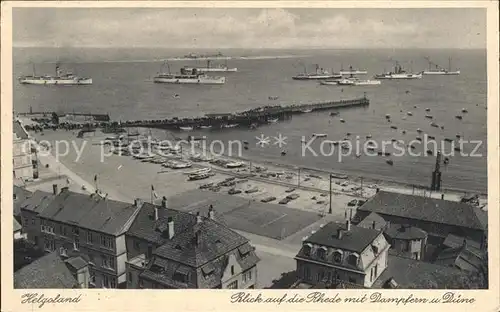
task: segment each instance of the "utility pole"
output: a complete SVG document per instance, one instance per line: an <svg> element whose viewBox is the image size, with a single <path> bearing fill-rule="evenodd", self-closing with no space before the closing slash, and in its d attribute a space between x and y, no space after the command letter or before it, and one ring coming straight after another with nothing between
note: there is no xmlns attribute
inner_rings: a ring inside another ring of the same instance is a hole
<svg viewBox="0 0 500 312"><path fill-rule="evenodd" d="M329 214L332 214L332 176L333 175L329 174Z"/></svg>

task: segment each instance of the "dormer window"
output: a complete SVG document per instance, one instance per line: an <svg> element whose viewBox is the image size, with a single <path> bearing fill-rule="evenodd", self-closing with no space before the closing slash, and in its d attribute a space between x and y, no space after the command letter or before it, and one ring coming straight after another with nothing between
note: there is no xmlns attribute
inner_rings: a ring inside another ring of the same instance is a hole
<svg viewBox="0 0 500 312"><path fill-rule="evenodd" d="M322 247L317 250L317 255L318 259L322 260L326 260L326 248L324 247Z"/></svg>
<svg viewBox="0 0 500 312"><path fill-rule="evenodd" d="M359 258L359 255L358 255L354 253L350 255L349 254L348 261L348 262L350 265L357 266Z"/></svg>
<svg viewBox="0 0 500 312"><path fill-rule="evenodd" d="M312 245L310 244L305 244L303 248L303 249L304 256L308 256L307 257L311 256Z"/></svg>
<svg viewBox="0 0 500 312"><path fill-rule="evenodd" d="M338 250L336 250L333 254L333 261L336 263L341 263L342 261L342 255L343 255L342 251Z"/></svg>

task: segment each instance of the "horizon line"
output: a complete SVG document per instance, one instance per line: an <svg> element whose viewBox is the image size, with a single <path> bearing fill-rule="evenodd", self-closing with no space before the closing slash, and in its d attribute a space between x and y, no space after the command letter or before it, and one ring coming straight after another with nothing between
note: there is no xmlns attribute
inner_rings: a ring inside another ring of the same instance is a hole
<svg viewBox="0 0 500 312"><path fill-rule="evenodd" d="M367 49L396 50L401 49L428 50L439 50L437 49L446 50L487 50L487 47L478 48L472 47L285 47L281 48L271 47L258 48L252 47L225 47L221 48L205 47L198 47L194 48L190 47L172 47L150 46L137 46L133 47L125 46L70 46L66 47L44 46L20 46L12 45L12 48L23 49L35 49L39 48L50 49L119 49L153 49L176 50L237 50L235 49L243 50L247 49L256 50L305 50L309 49L314 50L344 50Z"/></svg>

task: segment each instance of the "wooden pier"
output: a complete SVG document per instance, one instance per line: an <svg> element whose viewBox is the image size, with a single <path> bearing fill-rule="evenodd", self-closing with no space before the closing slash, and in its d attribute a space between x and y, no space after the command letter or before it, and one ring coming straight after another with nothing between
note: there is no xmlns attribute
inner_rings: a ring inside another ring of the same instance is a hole
<svg viewBox="0 0 500 312"><path fill-rule="evenodd" d="M150 128L171 129L175 130L181 127L189 127L198 128L203 127L222 128L228 125L248 126L266 124L271 120L275 119L282 120L290 119L294 114L302 114L315 111L332 110L343 108L365 106L369 105L369 100L365 97L357 99L345 100L283 106L269 106L261 107L237 113L208 114L203 117L178 119L176 118L161 120L142 120L121 122L116 126L123 127L141 127Z"/></svg>

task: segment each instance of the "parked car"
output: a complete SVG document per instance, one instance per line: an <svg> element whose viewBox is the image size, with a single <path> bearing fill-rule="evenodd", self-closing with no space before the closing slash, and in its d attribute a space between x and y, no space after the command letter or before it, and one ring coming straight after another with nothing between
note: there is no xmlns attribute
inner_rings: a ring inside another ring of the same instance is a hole
<svg viewBox="0 0 500 312"><path fill-rule="evenodd" d="M285 191L285 192L290 193L296 190L294 189L296 188L290 188L286 190Z"/></svg>
<svg viewBox="0 0 500 312"><path fill-rule="evenodd" d="M294 200L300 197L298 196L300 195L293 193L295 194L291 194L287 196L285 197L290 200Z"/></svg>
<svg viewBox="0 0 500 312"><path fill-rule="evenodd" d="M350 206L356 206L358 204L358 200L356 199L351 200L350 203L349 201L347 205Z"/></svg>
<svg viewBox="0 0 500 312"><path fill-rule="evenodd" d="M230 195L233 195L242 193L242 191L237 189L233 189L235 188L231 189L228 191L229 196Z"/></svg>
<svg viewBox="0 0 500 312"><path fill-rule="evenodd" d="M278 202L280 203L278 204L286 204L292 200L287 197L286 197L284 198Z"/></svg>
<svg viewBox="0 0 500 312"><path fill-rule="evenodd" d="M271 197L267 197L261 200L261 202L266 203L276 200L276 197L270 196Z"/></svg>

